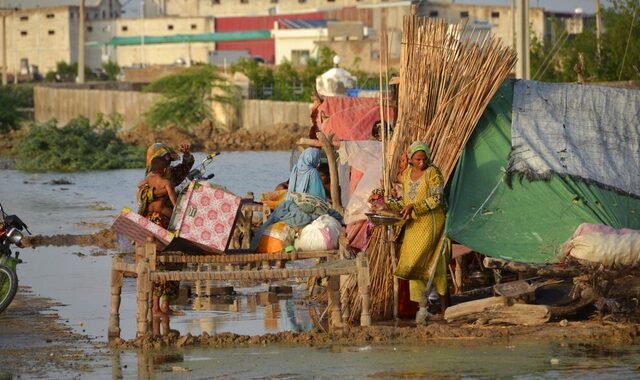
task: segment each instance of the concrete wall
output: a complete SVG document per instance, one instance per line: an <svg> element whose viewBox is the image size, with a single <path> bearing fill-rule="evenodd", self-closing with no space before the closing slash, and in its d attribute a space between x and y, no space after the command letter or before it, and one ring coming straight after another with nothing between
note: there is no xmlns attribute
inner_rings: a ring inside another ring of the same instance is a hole
<svg viewBox="0 0 640 380"><path fill-rule="evenodd" d="M124 128L128 129L133 127L143 120L144 114L160 95L129 91L101 89L71 88L59 86L37 86L34 90L34 98L35 118L36 122L45 122L55 117L61 126L77 116L82 115L94 121L98 112L107 116L112 113L118 113L122 115ZM310 103L260 100L243 100L239 112L229 107L212 104L212 111L220 124L230 124L236 127L240 127L253 131L267 130L278 124L289 124L310 125Z"/></svg>
<svg viewBox="0 0 640 380"><path fill-rule="evenodd" d="M268 130L274 125L296 123L300 125L311 125L310 117L311 103L262 100L243 100L240 115L241 118L239 124L243 128L252 131Z"/></svg>
<svg viewBox="0 0 640 380"><path fill-rule="evenodd" d="M54 87L36 86L34 90L34 98L35 118L36 122L44 122L53 118L57 119L60 125L64 125L70 120L80 115L88 117L91 121L95 121L97 114L101 113L107 116L113 113L119 113L122 117L123 127L130 128L136 125L143 119L143 115L150 107L159 95L131 91L76 89Z"/></svg>

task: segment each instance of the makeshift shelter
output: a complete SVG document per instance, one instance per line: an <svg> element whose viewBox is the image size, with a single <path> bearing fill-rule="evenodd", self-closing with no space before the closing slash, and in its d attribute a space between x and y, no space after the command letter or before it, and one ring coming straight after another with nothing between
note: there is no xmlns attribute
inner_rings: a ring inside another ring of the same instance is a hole
<svg viewBox="0 0 640 380"><path fill-rule="evenodd" d="M582 222L599 223L618 228L640 229L640 91L592 86L544 83L529 81L507 81L492 99L466 145L451 180L446 231L451 239L488 256L522 262L555 262L563 242L567 241Z"/></svg>

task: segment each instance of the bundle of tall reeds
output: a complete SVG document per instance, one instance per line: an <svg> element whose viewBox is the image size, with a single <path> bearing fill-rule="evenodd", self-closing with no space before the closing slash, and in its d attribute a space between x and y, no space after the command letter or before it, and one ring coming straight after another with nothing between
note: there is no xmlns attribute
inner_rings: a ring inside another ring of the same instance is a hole
<svg viewBox="0 0 640 380"><path fill-rule="evenodd" d="M421 140L428 143L432 151L432 159L435 165L440 168L447 181L465 145L488 103L515 65L516 55L512 48L506 47L490 33L481 33L473 29L468 29L465 23L449 25L443 20L411 16L404 16L401 57L398 117L386 158L385 177L392 180L396 178L399 157L414 140Z"/></svg>
<svg viewBox="0 0 640 380"><path fill-rule="evenodd" d="M451 25L442 20L411 16L404 16L398 103L398 115L392 136L388 129L383 134L383 181L386 194L397 177L400 156L414 140L421 140L428 143L432 151L432 160L441 170L447 182L464 147L488 103L515 65L516 55L513 49L504 46L494 36L467 29L465 22ZM393 315L394 300L397 296L393 282L394 250L386 227L376 227L366 250L368 256L371 280L371 315L374 320L387 319ZM350 308L349 321L358 320L360 303L354 278L342 285ZM380 76L383 76L382 61L387 62L386 46L381 46ZM386 45L386 36L383 32L381 39ZM381 107L381 116L385 116Z"/></svg>

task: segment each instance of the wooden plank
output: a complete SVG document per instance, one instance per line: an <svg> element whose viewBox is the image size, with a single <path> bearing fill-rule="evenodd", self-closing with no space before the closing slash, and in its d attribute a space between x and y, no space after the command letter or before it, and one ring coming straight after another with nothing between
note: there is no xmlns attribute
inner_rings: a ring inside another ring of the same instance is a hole
<svg viewBox="0 0 640 380"><path fill-rule="evenodd" d="M514 303L506 297L491 297L463 303L449 307L445 312L445 318L448 322L464 320L468 322L477 320L482 318L489 324L495 324L502 323L520 325L538 325L546 322L550 319L551 314L547 306L543 305L536 305L520 303Z"/></svg>
<svg viewBox="0 0 640 380"><path fill-rule="evenodd" d="M292 259L290 254L286 253L276 253L272 254L264 253L242 254L208 255L190 255L173 252L167 252L162 254L157 254L156 258L158 262L167 263L202 263L241 264L255 262L286 260ZM336 249L329 251L324 251L296 252L296 259L321 258L335 256L339 253Z"/></svg>
<svg viewBox="0 0 640 380"><path fill-rule="evenodd" d="M350 263L350 265L344 266L320 268L294 269L247 270L231 271L220 272L220 271L203 272L191 271L178 271L152 272L149 277L153 281L158 281L162 280L169 281L198 280L255 280L286 279L300 277L312 277L316 276L321 277L346 274L357 274L357 268L355 263Z"/></svg>

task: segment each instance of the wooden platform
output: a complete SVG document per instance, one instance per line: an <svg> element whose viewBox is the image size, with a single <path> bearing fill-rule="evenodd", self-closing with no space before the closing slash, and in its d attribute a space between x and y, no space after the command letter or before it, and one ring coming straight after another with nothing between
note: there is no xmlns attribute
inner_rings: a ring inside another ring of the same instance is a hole
<svg viewBox="0 0 640 380"><path fill-rule="evenodd" d="M238 281L245 280L281 280L293 278L327 277L329 285L329 296L330 322L332 327L342 327L341 310L339 290L339 276L352 274L357 276L359 289L362 299L361 325L366 326L371 325L371 317L369 313L369 272L366 257L359 257L354 260L341 259L338 251L325 251L299 252L293 257L289 254L275 254L247 253L243 251L231 252L225 255L190 255L180 252L165 252L158 255L154 242L149 242L136 249L136 263L128 263L121 257L114 257L112 261L111 292L111 310L109 324L109 340L121 336L119 312L121 300L121 293L124 276L136 277L136 292L137 306L136 310L137 336L145 335L149 330L151 318L151 310L150 306L153 283L159 281L187 281L220 280ZM158 263L178 263L211 264L210 269L217 266L225 266L224 270L194 271L165 271L156 269ZM295 269L276 268L272 268L271 263L282 264L293 259L306 259L308 258L327 258L326 262L311 268ZM244 267L259 263L263 264L254 269L235 269L238 265Z"/></svg>

